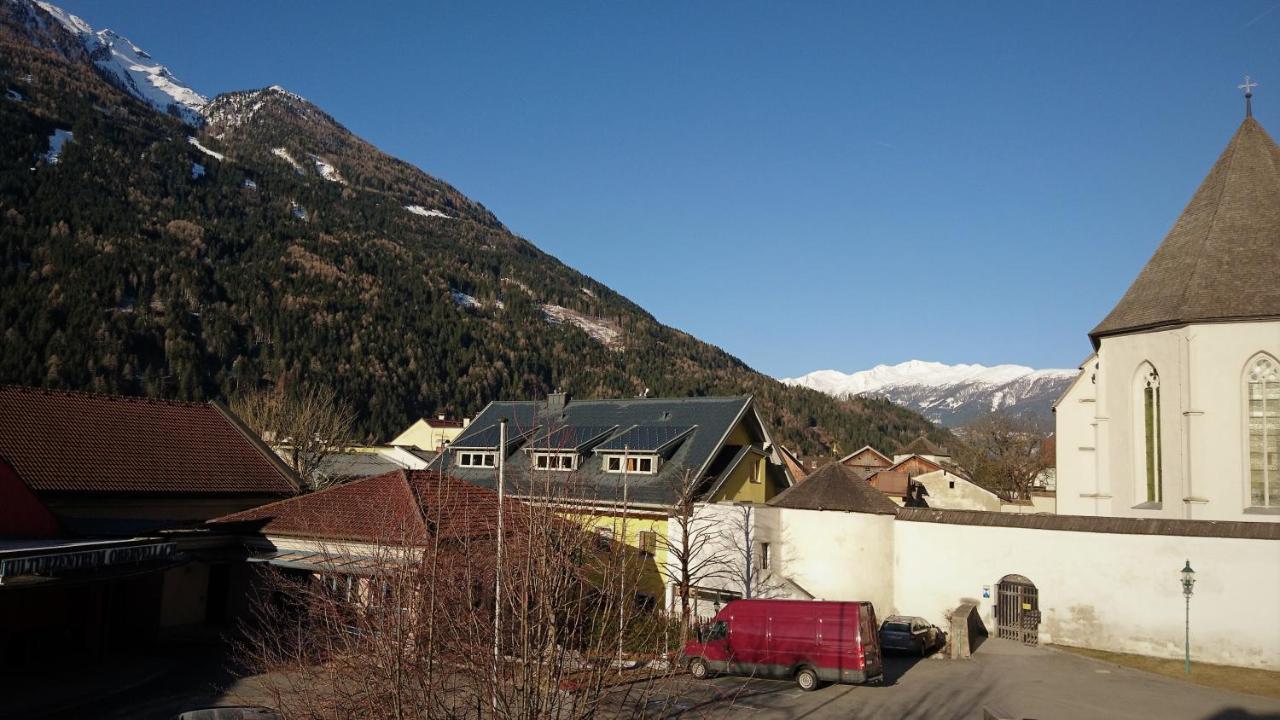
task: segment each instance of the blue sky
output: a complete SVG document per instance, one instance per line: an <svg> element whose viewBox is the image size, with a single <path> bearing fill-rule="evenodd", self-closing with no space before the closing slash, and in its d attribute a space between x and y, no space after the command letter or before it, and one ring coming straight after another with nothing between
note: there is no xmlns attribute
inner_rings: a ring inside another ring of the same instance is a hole
<svg viewBox="0 0 1280 720"><path fill-rule="evenodd" d="M1109 311L1155 248L1244 116L1238 85L1247 71L1259 82L1254 113L1275 137L1280 133L1280 0L1223 2L791 3L447 3L64 1L62 7L130 38L204 95L279 84L314 101L359 136L451 183L492 210L515 232L636 301L663 321L728 350L766 373L782 376L828 367L848 371L910 359L1070 367L1088 354L1087 332Z"/></svg>

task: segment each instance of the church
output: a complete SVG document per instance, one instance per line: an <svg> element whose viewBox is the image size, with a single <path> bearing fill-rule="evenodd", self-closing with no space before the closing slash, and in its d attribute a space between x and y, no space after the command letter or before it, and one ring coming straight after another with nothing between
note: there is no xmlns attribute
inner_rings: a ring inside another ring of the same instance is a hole
<svg viewBox="0 0 1280 720"><path fill-rule="evenodd" d="M1094 350L1056 406L1058 513L1146 518L1280 522L1280 148L1248 111L1243 121L1177 221L1117 305L1089 334Z"/></svg>

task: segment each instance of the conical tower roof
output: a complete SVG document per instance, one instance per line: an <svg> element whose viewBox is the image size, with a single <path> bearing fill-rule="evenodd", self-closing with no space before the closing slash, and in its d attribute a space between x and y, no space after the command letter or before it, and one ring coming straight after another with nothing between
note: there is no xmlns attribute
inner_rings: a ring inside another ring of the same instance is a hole
<svg viewBox="0 0 1280 720"><path fill-rule="evenodd" d="M1177 324L1280 317L1280 148L1255 119L1247 116L1163 242L1111 313L1089 334L1096 348L1106 336Z"/></svg>

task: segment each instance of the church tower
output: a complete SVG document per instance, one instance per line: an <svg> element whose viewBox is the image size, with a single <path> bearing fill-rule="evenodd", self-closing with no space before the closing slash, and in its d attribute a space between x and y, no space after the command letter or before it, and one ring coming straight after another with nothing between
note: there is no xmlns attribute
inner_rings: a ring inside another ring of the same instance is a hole
<svg viewBox="0 0 1280 720"><path fill-rule="evenodd" d="M1118 304L1089 335L1095 351L1057 405L1058 511L1065 514L1280 522L1280 148L1247 110L1246 117L1174 225Z"/></svg>

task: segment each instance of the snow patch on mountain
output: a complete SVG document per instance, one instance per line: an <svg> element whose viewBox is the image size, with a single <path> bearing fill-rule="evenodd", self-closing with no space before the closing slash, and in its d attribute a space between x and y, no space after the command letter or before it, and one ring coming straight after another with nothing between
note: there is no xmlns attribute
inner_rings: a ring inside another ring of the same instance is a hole
<svg viewBox="0 0 1280 720"><path fill-rule="evenodd" d="M208 100L180 81L163 65L158 63L146 52L110 29L96 31L83 19L47 2L35 3L79 40L99 70L117 86L161 112L174 115L190 125L198 126L204 121L201 112Z"/></svg>
<svg viewBox="0 0 1280 720"><path fill-rule="evenodd" d="M1009 364L988 367L977 364L949 364L912 360L895 365L879 365L871 369L846 374L835 370L819 370L799 377L781 379L784 384L806 387L840 398L867 395L883 396L898 404L917 409L932 420L946 426L955 427L977 419L986 413L1001 411L1024 417L1043 430L1052 427L1051 405L1078 371L1057 369L1037 370L1025 366Z"/></svg>
<svg viewBox="0 0 1280 720"><path fill-rule="evenodd" d="M18 102L23 102L25 97L15 90L11 89L6 89L6 97L10 100Z"/></svg>
<svg viewBox="0 0 1280 720"><path fill-rule="evenodd" d="M578 327L594 339L611 348L617 348L620 344L620 330L611 323L603 319L590 317L571 309L552 304L543 304L542 309L549 323L556 324L569 323Z"/></svg>
<svg viewBox="0 0 1280 720"><path fill-rule="evenodd" d="M201 143L194 137L188 137L188 142L203 153L220 161L224 161L226 156L210 149Z"/></svg>
<svg viewBox="0 0 1280 720"><path fill-rule="evenodd" d="M206 174L206 170L205 166L199 163L192 162L191 165L191 179L198 179L202 177Z"/></svg>
<svg viewBox="0 0 1280 720"><path fill-rule="evenodd" d="M306 173L301 164L296 161L285 148L278 147L271 150L272 154L288 162L293 168L298 175L305 175Z"/></svg>
<svg viewBox="0 0 1280 720"><path fill-rule="evenodd" d="M55 129L48 139L49 148L44 157L45 161L50 164L55 164L59 162L64 145L73 139L73 134L70 130Z"/></svg>
<svg viewBox="0 0 1280 720"><path fill-rule="evenodd" d="M429 209L419 205L407 205L403 208L411 213L425 217L437 217L447 219L454 219L453 217L437 209Z"/></svg>
<svg viewBox="0 0 1280 720"><path fill-rule="evenodd" d="M341 184L347 184L346 180L343 178L336 168L317 155L309 155L313 162L317 171L324 179Z"/></svg>

